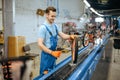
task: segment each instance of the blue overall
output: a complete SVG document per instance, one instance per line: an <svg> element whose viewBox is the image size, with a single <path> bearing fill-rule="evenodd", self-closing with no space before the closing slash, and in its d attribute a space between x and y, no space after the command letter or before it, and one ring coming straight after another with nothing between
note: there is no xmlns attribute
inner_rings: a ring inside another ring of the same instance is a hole
<svg viewBox="0 0 120 80"><path fill-rule="evenodd" d="M53 56L43 51L41 53L41 57L40 70L40 74L41 78L44 74L42 73L46 70L48 70L49 73L51 69L52 70L55 66L56 64L55 60L56 62L56 58ZM46 28L50 35L51 35L50 40L51 47L48 49L55 51L56 50L58 38L57 37L58 33L56 25L55 24L56 34L54 37L51 32L45 24L43 24Z"/></svg>

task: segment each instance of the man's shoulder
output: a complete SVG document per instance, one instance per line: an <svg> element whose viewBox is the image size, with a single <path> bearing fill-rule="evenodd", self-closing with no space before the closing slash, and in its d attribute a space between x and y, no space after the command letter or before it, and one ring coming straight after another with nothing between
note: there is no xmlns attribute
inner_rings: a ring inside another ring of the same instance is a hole
<svg viewBox="0 0 120 80"><path fill-rule="evenodd" d="M42 25L38 28L42 29L45 29L45 25L43 24L40 24Z"/></svg>
<svg viewBox="0 0 120 80"><path fill-rule="evenodd" d="M42 24L39 28L40 33L42 30L42 32L46 31L46 27L43 25Z"/></svg>
<svg viewBox="0 0 120 80"><path fill-rule="evenodd" d="M59 26L55 23L54 22L54 26L58 27Z"/></svg>

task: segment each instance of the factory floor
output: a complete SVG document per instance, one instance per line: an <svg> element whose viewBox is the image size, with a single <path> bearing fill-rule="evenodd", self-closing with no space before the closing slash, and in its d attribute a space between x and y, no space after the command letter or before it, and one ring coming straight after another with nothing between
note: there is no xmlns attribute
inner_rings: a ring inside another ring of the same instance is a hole
<svg viewBox="0 0 120 80"><path fill-rule="evenodd" d="M91 80L120 80L120 51L119 53L117 48L116 50L113 46L113 42L114 44L113 39L115 38L111 37L106 46L105 51L105 57L102 57L99 62L96 68L95 72L94 72L92 77ZM120 45L119 43L118 45Z"/></svg>

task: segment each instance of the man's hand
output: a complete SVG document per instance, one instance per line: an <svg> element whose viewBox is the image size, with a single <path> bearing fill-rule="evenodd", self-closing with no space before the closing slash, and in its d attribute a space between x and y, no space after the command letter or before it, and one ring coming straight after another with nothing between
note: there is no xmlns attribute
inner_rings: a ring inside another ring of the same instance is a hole
<svg viewBox="0 0 120 80"><path fill-rule="evenodd" d="M42 73L44 74L48 74L48 70L46 70Z"/></svg>
<svg viewBox="0 0 120 80"><path fill-rule="evenodd" d="M60 57L61 53L61 51L53 51L52 50L51 55L57 58Z"/></svg>
<svg viewBox="0 0 120 80"><path fill-rule="evenodd" d="M70 39L73 40L78 36L76 35L70 35Z"/></svg>

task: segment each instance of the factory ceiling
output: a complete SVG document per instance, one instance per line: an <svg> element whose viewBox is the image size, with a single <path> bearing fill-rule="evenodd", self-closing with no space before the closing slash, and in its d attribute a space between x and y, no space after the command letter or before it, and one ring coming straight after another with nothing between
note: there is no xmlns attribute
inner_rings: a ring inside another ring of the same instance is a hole
<svg viewBox="0 0 120 80"><path fill-rule="evenodd" d="M116 16L120 16L120 0L87 0L88 2L91 6L93 8L98 11L98 13L105 15Z"/></svg>

